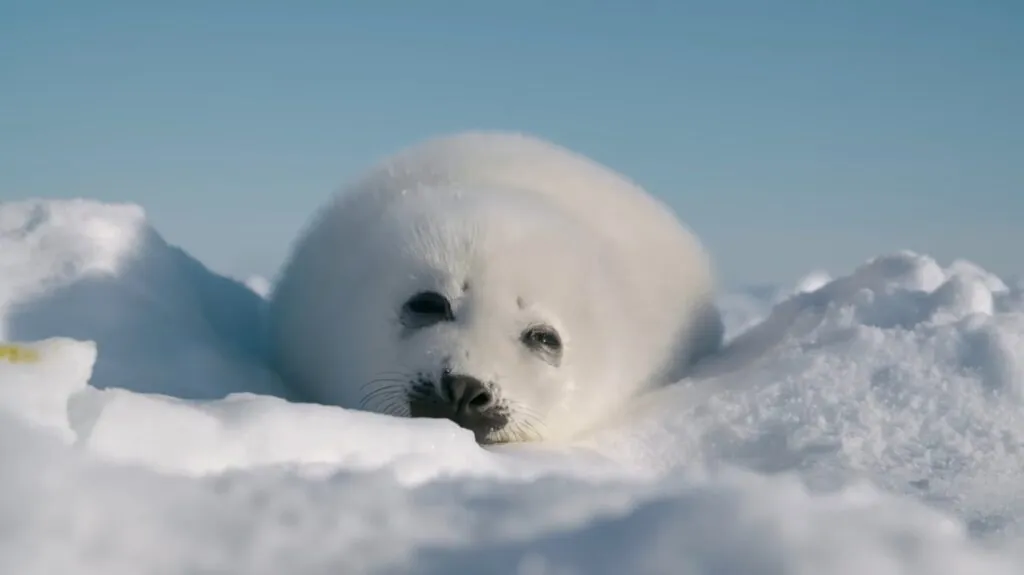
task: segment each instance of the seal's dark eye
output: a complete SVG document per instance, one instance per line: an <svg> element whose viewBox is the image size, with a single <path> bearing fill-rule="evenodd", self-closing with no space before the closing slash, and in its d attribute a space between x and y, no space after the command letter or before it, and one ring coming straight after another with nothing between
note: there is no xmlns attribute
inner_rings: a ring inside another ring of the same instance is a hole
<svg viewBox="0 0 1024 575"><path fill-rule="evenodd" d="M524 344L534 349L543 349L553 353L557 353L561 351L562 343L558 333L555 329L549 326L533 326L524 331L521 338Z"/></svg>
<svg viewBox="0 0 1024 575"><path fill-rule="evenodd" d="M450 304L447 298L436 292L422 292L413 296L404 304L402 317L403 323L410 327L422 327L443 321L450 321L454 318Z"/></svg>

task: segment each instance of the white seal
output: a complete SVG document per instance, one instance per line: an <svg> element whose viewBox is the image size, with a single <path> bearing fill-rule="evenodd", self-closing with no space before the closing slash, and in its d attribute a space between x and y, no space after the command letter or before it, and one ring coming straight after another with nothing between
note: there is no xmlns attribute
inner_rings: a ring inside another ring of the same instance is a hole
<svg viewBox="0 0 1024 575"><path fill-rule="evenodd" d="M270 337L273 360L283 378L312 401L403 416L449 418L486 443L567 438L591 428L640 393L679 380L696 359L720 347L723 327L713 301L713 272L700 244L664 205L618 174L564 148L525 135L471 132L429 140L395 155L340 192L299 239L270 297Z"/></svg>

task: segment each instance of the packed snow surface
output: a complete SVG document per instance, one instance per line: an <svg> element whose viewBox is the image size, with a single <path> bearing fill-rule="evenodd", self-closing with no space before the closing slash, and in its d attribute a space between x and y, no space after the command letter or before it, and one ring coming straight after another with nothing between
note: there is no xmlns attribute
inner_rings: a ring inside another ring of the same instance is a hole
<svg viewBox="0 0 1024 575"><path fill-rule="evenodd" d="M0 572L17 574L278 573L376 573L985 574L1024 574L1024 289L963 260L942 264L925 255L906 252L880 256L853 270L814 271L792 283L721 294L730 345L689 380L655 395L637 412L574 444L479 448L469 433L446 421L403 419L290 401L276 377L263 365L262 322L266 280L222 278L159 237L138 207L83 201L16 201L0 205L0 525Z"/></svg>

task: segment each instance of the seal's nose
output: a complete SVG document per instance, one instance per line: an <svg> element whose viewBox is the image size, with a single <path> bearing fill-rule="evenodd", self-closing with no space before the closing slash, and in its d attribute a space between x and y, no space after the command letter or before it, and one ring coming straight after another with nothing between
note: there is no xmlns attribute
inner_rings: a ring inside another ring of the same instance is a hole
<svg viewBox="0 0 1024 575"><path fill-rule="evenodd" d="M478 417L495 405L494 396L480 380L471 376L446 373L442 377L441 385L447 395L454 413L453 419L458 423L467 423L471 420Z"/></svg>
<svg viewBox="0 0 1024 575"><path fill-rule="evenodd" d="M508 413L501 406L500 398L486 385L475 377L446 371L440 377L438 389L431 383L422 389L414 389L409 398L409 415L413 417L448 418L461 427L472 431L477 441L482 444L495 442L501 439L494 434L509 423Z"/></svg>

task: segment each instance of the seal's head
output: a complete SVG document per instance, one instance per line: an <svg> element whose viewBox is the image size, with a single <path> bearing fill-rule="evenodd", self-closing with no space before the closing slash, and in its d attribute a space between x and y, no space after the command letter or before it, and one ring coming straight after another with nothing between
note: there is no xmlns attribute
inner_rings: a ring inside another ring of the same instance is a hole
<svg viewBox="0 0 1024 575"><path fill-rule="evenodd" d="M489 194L462 194L458 188L412 190L371 219L360 218L349 205L345 224L322 229L338 236L331 241L305 242L307 252L292 260L304 267L286 273L275 300L289 302L290 312L282 317L280 348L291 357L289 379L316 401L405 416L447 418L472 431L481 443L530 440L560 435L586 425L611 403L620 402L630 388L614 384L632 367L621 362L641 340L627 329L608 329L626 325L619 317L628 306L603 260L602 242L540 197L492 190Z"/></svg>

